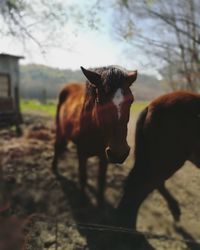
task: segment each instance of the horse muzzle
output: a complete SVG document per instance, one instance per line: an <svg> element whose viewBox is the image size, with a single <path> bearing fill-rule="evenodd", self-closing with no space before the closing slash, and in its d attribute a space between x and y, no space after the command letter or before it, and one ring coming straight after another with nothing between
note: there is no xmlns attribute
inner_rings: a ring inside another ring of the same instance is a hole
<svg viewBox="0 0 200 250"><path fill-rule="evenodd" d="M130 147L127 145L125 150L121 150L115 151L111 149L113 148L107 147L105 151L106 153L107 158L109 161L109 162L113 163L117 163L121 164L125 161L128 156L130 151Z"/></svg>

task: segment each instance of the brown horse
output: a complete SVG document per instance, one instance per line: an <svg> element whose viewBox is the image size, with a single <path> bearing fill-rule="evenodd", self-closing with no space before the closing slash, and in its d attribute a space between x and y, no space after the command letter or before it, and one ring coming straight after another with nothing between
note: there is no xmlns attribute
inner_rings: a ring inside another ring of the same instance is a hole
<svg viewBox="0 0 200 250"><path fill-rule="evenodd" d="M154 189L158 189L160 193L166 200L169 208L173 216L175 221L179 221L181 213L178 203L165 187L165 181L173 175L177 170L181 168L186 160L189 160L200 168L200 95L181 91L162 96L156 99L143 110L137 122L136 128L135 149L135 161L134 166L129 175L125 184L124 193L117 210L118 219L120 226L131 227L136 227L136 221L139 207L144 200Z"/></svg>
<svg viewBox="0 0 200 250"><path fill-rule="evenodd" d="M130 89L131 84L137 79L137 71L128 72L118 67L111 66L87 70L81 67L83 73L87 79L86 84L69 84L64 87L59 96L59 101L57 109L56 128L56 133L55 152L52 167L54 173L58 175L57 166L58 157L62 154L65 149L66 143L70 140L74 142L77 146L78 157L79 161L79 174L81 189L84 194L87 179L86 164L87 158L91 156L98 156L100 160L98 183L99 189L98 200L99 204L103 201L103 197L105 185L105 180L108 161L115 163L121 163L127 158L130 149L126 141L127 133L127 124L129 120L130 107L134 99Z"/></svg>

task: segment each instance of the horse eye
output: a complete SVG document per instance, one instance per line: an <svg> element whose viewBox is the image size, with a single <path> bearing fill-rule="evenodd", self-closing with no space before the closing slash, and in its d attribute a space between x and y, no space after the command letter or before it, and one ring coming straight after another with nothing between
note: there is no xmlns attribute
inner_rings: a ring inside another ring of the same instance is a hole
<svg viewBox="0 0 200 250"><path fill-rule="evenodd" d="M130 101L131 105L133 103L134 99L131 95Z"/></svg>
<svg viewBox="0 0 200 250"><path fill-rule="evenodd" d="M126 99L128 103L132 104L134 100L133 96L127 96L127 98Z"/></svg>

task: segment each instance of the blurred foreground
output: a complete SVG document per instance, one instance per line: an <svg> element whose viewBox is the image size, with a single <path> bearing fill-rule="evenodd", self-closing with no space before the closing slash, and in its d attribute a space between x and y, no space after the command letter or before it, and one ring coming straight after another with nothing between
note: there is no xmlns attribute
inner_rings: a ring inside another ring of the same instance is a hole
<svg viewBox="0 0 200 250"><path fill-rule="evenodd" d="M194 242L200 239L200 183L200 171L188 163L168 181L167 185L180 203L182 211L181 224L174 227L172 218L164 201L156 191L144 202L139 214L138 230L164 235L182 240L193 240L193 243L189 242L154 239L140 240L136 236L89 227L87 224L107 224L121 196L123 181L132 166L133 156L131 155L122 166L109 165L107 177L106 203L104 208L98 208L96 204L96 194L97 162L95 158L91 158L88 162L88 182L87 199L83 202L81 198L78 182L78 162L74 145L70 144L65 157L60 161L59 169L63 176L60 180L55 178L51 171L51 163L53 154L54 126L52 117L43 115L39 112L34 111L31 115L24 115L24 134L22 138L17 138L14 131L10 129L0 130L0 158L4 173L4 182L7 189L7 199L11 202L12 214L19 218L24 218L28 221L25 232L25 241L27 249L39 250L44 249L70 249L89 249L93 250L108 249L121 249L125 250L134 249L156 249L160 250L169 249L200 249L200 244ZM136 115L145 104L140 104L135 105L130 122L129 142L133 147L134 130Z"/></svg>

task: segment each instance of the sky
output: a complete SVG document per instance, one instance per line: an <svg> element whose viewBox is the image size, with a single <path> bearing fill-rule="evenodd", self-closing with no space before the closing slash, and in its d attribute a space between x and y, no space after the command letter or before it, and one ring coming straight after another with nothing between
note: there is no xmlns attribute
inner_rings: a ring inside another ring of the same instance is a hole
<svg viewBox="0 0 200 250"><path fill-rule="evenodd" d="M69 68L74 70L80 68L80 66L89 67L94 67L110 65L119 65L129 70L133 70L137 69L139 72L154 75L159 78L160 77L156 69L151 66L148 62L148 59L136 48L130 47L126 42L119 39L115 39L110 33L110 28L108 24L110 21L110 13L106 11L101 13L101 19L104 20L103 23L104 28L100 30L96 30L86 26L82 30L80 23L78 25L73 19L67 22L65 26L62 27L62 36L59 40L59 45L50 47L44 53L34 44L30 42L25 49L23 45L12 38L4 38L0 40L0 52L18 55L24 55L25 59L20 62L23 64L36 63L63 69ZM84 7L83 3L93 4L95 0L86 0L84 1L79 1L79 6ZM65 0L69 4L75 4L78 0ZM42 34L37 34L40 40L44 34Z"/></svg>

